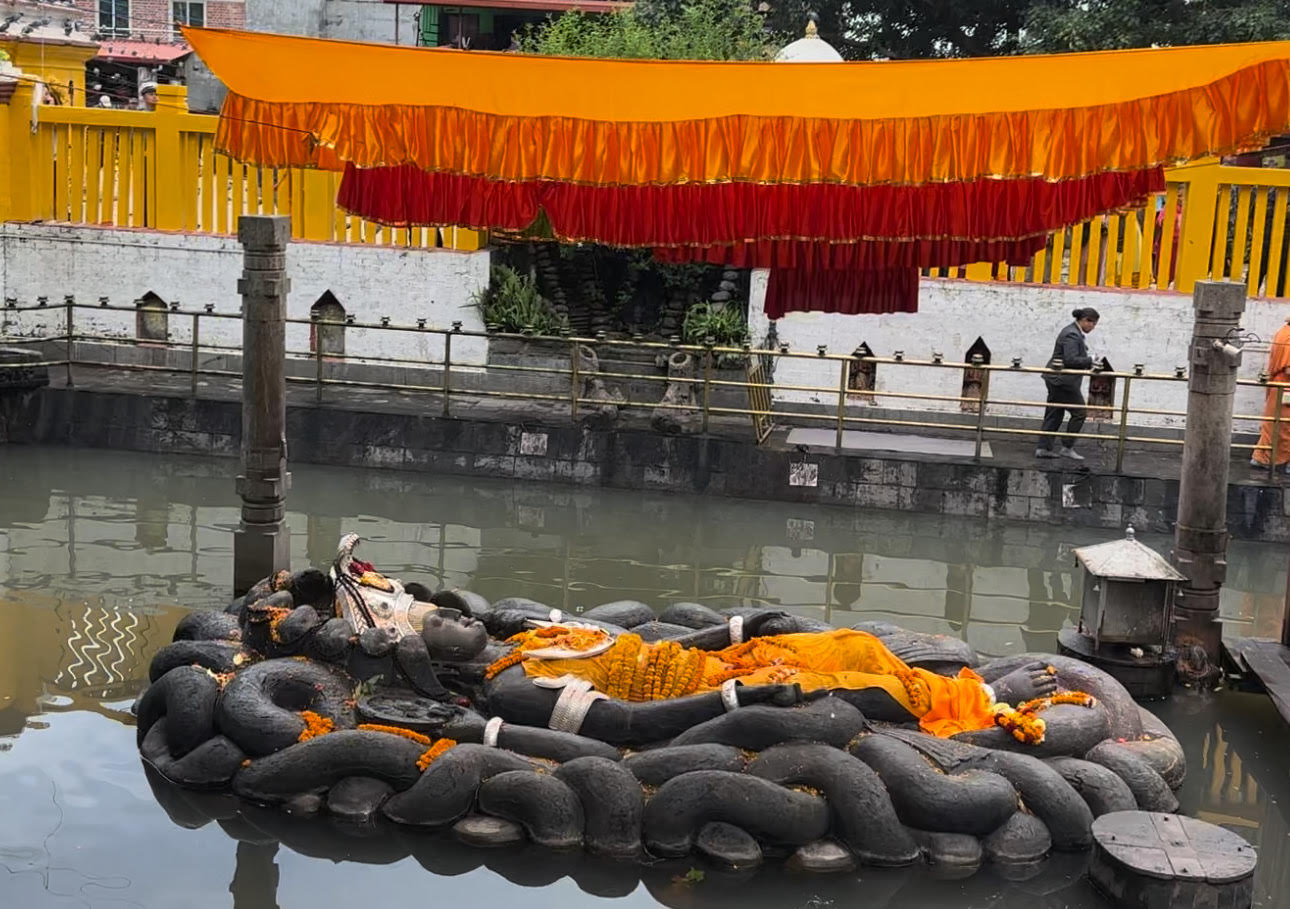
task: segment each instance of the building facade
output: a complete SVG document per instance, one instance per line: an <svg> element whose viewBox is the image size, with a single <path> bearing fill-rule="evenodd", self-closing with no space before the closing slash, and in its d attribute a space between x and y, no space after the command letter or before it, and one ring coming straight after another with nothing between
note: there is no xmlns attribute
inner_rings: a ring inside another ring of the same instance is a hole
<svg viewBox="0 0 1290 909"><path fill-rule="evenodd" d="M91 21L96 32L106 38L131 39L162 43L172 42L179 38L178 27L184 24L239 28L244 26L246 18L246 0L73 0L76 11Z"/></svg>

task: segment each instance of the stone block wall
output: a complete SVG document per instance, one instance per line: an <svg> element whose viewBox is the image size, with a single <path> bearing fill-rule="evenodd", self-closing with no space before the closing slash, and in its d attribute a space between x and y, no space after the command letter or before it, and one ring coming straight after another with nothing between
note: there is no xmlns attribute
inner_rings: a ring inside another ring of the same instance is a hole
<svg viewBox="0 0 1290 909"><path fill-rule="evenodd" d="M436 474L497 477L596 486L901 511L1122 530L1129 522L1142 532L1172 533L1178 498L1178 481L1154 476L1134 476L899 457L824 453L801 454L792 449L757 446L747 439L693 436L661 436L647 429L624 428L596 429L530 415L521 423L319 405L288 408L288 457L299 462ZM238 401L53 388L0 396L0 444L42 443L139 451L236 457L240 448L240 406ZM1280 542L1290 539L1289 501L1281 487L1245 480L1229 486L1229 528L1236 538Z"/></svg>

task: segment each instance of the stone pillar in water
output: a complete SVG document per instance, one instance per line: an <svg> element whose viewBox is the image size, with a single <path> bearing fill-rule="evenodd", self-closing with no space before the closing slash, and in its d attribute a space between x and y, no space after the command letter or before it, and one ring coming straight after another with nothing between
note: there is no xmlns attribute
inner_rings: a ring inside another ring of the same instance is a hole
<svg viewBox="0 0 1290 909"><path fill-rule="evenodd" d="M285 495L291 480L286 468L285 316L289 281L286 275L286 251L290 236L290 218L278 216L243 216L238 223L238 236L244 250L244 271L237 288L242 297L243 317L242 468L235 487L242 500L241 521L234 540L234 592L238 596L262 578L289 567L289 539L285 522Z"/></svg>
<svg viewBox="0 0 1290 909"><path fill-rule="evenodd" d="M1247 304L1245 285L1231 282L1197 282L1194 293L1195 320L1190 351L1190 370L1187 414L1173 560L1178 570L1188 578L1179 589L1173 636L1184 660L1196 667L1196 655L1189 656L1186 649L1197 646L1204 648L1207 668L1218 666L1221 631L1218 615L1220 587L1225 580L1228 536L1226 511L1232 439L1233 402L1242 351L1232 342Z"/></svg>

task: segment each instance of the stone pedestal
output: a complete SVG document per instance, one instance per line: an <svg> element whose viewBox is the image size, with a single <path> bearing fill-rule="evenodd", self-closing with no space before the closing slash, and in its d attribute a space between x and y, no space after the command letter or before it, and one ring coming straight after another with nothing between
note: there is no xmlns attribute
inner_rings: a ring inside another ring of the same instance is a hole
<svg viewBox="0 0 1290 909"><path fill-rule="evenodd" d="M667 367L669 381L659 405L652 414L651 424L657 431L667 434L678 434L698 431L702 424L702 415L699 410L696 395L698 371L697 360L691 353L676 352L669 357Z"/></svg>
<svg viewBox="0 0 1290 909"><path fill-rule="evenodd" d="M1100 816L1093 824L1094 843L1089 868L1090 881L1116 906L1134 909L1200 909L1204 907L1247 909L1252 903L1256 851L1245 839L1221 827L1189 817L1140 811L1121 811Z"/></svg>
<svg viewBox="0 0 1290 909"><path fill-rule="evenodd" d="M285 522L285 496L291 479L287 471L285 357L286 299L290 283L286 276L286 251L290 238L290 218L275 216L242 216L237 233L244 249L244 272L238 283L243 309L242 471L235 486L242 501L241 521L234 540L234 592L239 596L260 579L290 567L289 537Z"/></svg>

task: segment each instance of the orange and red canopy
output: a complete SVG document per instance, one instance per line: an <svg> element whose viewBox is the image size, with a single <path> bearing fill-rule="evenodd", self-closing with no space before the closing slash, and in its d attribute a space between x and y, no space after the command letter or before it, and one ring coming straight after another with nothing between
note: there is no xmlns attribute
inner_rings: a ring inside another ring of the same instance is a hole
<svg viewBox="0 0 1290 909"><path fill-rule="evenodd" d="M216 143L233 158L257 164L346 170L340 202L356 214L393 224L451 224L522 230L542 213L559 238L662 249L667 257L765 264L757 251L795 249L792 261L852 263L859 269L957 264L983 251L1023 260L1047 232L1138 201L1162 186L1163 165L1233 150L1290 127L1290 42L946 61L775 64L575 59L370 45L211 29L186 29L190 43L229 89ZM338 80L339 71L364 76Z"/></svg>

